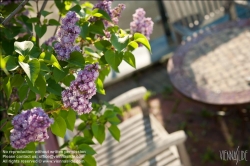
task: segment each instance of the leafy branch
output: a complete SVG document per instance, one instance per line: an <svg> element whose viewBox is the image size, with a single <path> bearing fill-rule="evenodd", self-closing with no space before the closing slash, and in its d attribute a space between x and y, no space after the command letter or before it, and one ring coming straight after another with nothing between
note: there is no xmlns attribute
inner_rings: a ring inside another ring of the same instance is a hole
<svg viewBox="0 0 250 166"><path fill-rule="evenodd" d="M36 1L37 5L37 17L39 21L38 20L38 25L42 24L41 23L40 21L41 13L45 8L48 1L49 0L44 0L44 1L41 8L40 7L40 12L38 9L38 1ZM36 38L37 46L39 46L39 38L37 34L36 33Z"/></svg>
<svg viewBox="0 0 250 166"><path fill-rule="evenodd" d="M20 10L27 4L29 0L25 0L10 14L2 23L2 25L6 25Z"/></svg>
<svg viewBox="0 0 250 166"><path fill-rule="evenodd" d="M20 107L18 111L19 114L21 110L23 105L28 98L30 91L30 87L27 92L27 94L23 101L21 102Z"/></svg>

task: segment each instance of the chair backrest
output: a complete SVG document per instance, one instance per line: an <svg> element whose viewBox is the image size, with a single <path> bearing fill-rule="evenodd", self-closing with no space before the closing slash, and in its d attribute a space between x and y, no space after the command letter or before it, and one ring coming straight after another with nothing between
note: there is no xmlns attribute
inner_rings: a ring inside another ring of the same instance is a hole
<svg viewBox="0 0 250 166"><path fill-rule="evenodd" d="M98 153L95 157L99 166L105 165L114 166L118 165L123 166L151 165L182 165L183 163L187 166L191 166L190 161L183 143L186 139L186 134L182 131L178 131L173 134L169 134L153 115L148 113L148 107L146 103L143 98L147 91L145 87L138 87L126 92L122 94L110 101L111 104L115 104L117 106L121 106L127 103L138 101L142 108L143 114L138 114L128 119L119 125L119 128L121 132L121 137L119 142L113 139L109 132L106 133L106 137L105 142L101 145L97 144L92 146ZM176 145L179 148L181 148L179 154Z"/></svg>
<svg viewBox="0 0 250 166"><path fill-rule="evenodd" d="M138 114L120 124L119 128L121 131L121 138L119 142L115 141L112 137L111 134L107 132L105 142L101 145L97 144L92 147L98 152L95 156L98 166L108 165L109 166L124 166L153 165L158 166L175 165L182 166L183 164L186 166L191 166L190 161L183 143L186 139L186 134L182 131L178 131L173 134L168 134L166 130L163 127L153 115L145 116L141 114ZM178 152L176 145L182 147L181 152ZM178 154L182 152L182 155Z"/></svg>
<svg viewBox="0 0 250 166"><path fill-rule="evenodd" d="M180 24L183 26L189 27L191 29L196 28L202 26L211 20L215 20L213 19L216 18L223 16L228 10L230 4L229 1L225 1L197 0L188 0L186 1L164 1L164 4L166 9L171 23Z"/></svg>

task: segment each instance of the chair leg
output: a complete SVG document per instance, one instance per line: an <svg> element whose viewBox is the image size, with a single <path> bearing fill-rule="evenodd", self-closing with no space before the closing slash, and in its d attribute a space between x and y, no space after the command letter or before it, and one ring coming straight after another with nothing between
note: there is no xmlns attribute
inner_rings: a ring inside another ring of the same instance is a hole
<svg viewBox="0 0 250 166"><path fill-rule="evenodd" d="M237 16L235 6L235 2L231 1L229 1L228 0L227 5L225 8L225 14L229 14L229 17L231 21L233 21L237 19Z"/></svg>
<svg viewBox="0 0 250 166"><path fill-rule="evenodd" d="M182 42L182 34L181 36L178 32L174 31L175 42L177 46L178 45Z"/></svg>
<svg viewBox="0 0 250 166"><path fill-rule="evenodd" d="M184 166L191 166L190 158L189 157L185 146L184 143L182 143L178 145L177 146L179 153L181 161Z"/></svg>

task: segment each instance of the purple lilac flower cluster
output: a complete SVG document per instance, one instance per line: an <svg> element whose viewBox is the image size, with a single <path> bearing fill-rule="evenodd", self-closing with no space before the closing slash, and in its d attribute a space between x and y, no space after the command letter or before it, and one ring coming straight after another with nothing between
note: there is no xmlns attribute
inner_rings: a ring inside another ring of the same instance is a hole
<svg viewBox="0 0 250 166"><path fill-rule="evenodd" d="M47 133L47 128L52 124L53 124L54 120L49 118L42 108L38 108L34 107L34 108L30 110L22 111L22 113L15 116L12 121L12 124L15 128L10 131L11 133L10 138L11 142L11 146L16 149L21 149L25 148L28 143L32 142L37 141L41 142L49 138L48 134Z"/></svg>
<svg viewBox="0 0 250 166"><path fill-rule="evenodd" d="M113 23L117 25L119 20L119 18L121 14L122 11L126 8L125 4L119 4L118 6L111 10L111 14L112 12L111 16Z"/></svg>
<svg viewBox="0 0 250 166"><path fill-rule="evenodd" d="M81 51L79 46L74 46L75 39L79 36L80 32L80 27L74 24L76 24L76 23L79 19L74 11L69 11L66 16L62 21L62 25L59 30L57 35L60 42L59 42L54 45L55 51L59 60L68 60L70 57L70 53L74 51Z"/></svg>
<svg viewBox="0 0 250 166"><path fill-rule="evenodd" d="M111 18L112 13L111 12L111 5L113 0L99 0L98 3L95 4L93 8L94 9L98 8L99 9L104 10ZM96 17L92 17L90 20L90 22L94 22L98 19ZM108 22L105 20L103 21L106 28L108 26Z"/></svg>
<svg viewBox="0 0 250 166"><path fill-rule="evenodd" d="M98 3L95 4L93 8L94 9L99 8L97 9L105 10L103 11L107 12L107 14L111 17L112 14L111 9L112 1L114 0L99 0Z"/></svg>
<svg viewBox="0 0 250 166"><path fill-rule="evenodd" d="M112 20L114 24L118 24L119 18L121 14L121 12L125 9L125 5L124 4L120 4L116 7L113 9L111 9L112 1L114 0L99 0L99 2L92 8L94 9L98 8L105 11L110 17ZM109 22L107 20L103 20L103 22L106 28L107 27L109 26ZM90 21L92 22L96 21L96 20L95 16L93 19L92 17Z"/></svg>
<svg viewBox="0 0 250 166"><path fill-rule="evenodd" d="M135 13L134 15L133 13L133 20L130 24L130 28L131 34L133 34L137 32L140 33L144 34L147 38L149 40L150 38L151 33L152 35L153 27L154 24L150 17L146 18L145 19L145 15L146 13L143 8L138 8Z"/></svg>
<svg viewBox="0 0 250 166"><path fill-rule="evenodd" d="M84 113L89 113L92 109L92 103L88 100L92 98L92 96L96 94L96 90L95 81L99 75L99 65L97 64L90 64L92 65L87 65L84 70L79 71L76 80L72 81L69 88L63 91L62 94L62 99L65 107L67 108L69 107L73 109L80 115Z"/></svg>

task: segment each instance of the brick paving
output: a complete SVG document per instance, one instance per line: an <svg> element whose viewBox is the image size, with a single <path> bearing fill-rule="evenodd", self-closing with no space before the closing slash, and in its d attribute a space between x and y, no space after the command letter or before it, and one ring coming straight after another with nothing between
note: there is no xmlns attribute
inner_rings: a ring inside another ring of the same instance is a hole
<svg viewBox="0 0 250 166"><path fill-rule="evenodd" d="M166 62L162 63L158 63L145 69L141 71L139 71L130 77L128 78L123 79L123 80L108 86L105 89L107 95L103 95L97 94L95 100L103 100L108 101L117 96L133 88L140 87L138 86L143 86L147 88L147 90L151 91L155 93L159 93L163 91L166 86L170 86L171 84L169 79L168 76L166 68Z"/></svg>

